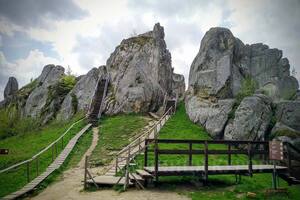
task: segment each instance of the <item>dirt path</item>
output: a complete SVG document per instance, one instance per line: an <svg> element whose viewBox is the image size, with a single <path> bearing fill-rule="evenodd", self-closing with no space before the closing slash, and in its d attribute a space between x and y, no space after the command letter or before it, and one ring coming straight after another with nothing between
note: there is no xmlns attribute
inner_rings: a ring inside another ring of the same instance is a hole
<svg viewBox="0 0 300 200"><path fill-rule="evenodd" d="M84 160L86 155L90 155L96 146L98 141L98 128L93 128L93 137L92 144L86 152L81 160L76 167L71 169L64 172L60 180L50 185L46 189L36 196L28 199L39 200L77 200L94 200L98 199L103 200L186 200L190 198L177 194L176 192L162 191L156 189L148 190L137 190L133 188L128 191L121 193L117 192L112 189L108 189L91 192L84 192L83 189L83 183L82 183L84 171Z"/></svg>

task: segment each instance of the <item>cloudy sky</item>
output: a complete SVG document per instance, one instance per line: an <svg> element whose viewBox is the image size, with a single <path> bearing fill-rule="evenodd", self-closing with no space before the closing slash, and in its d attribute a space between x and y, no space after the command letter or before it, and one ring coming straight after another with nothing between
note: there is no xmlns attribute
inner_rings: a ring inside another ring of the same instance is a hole
<svg viewBox="0 0 300 200"><path fill-rule="evenodd" d="M300 19L300 0L211 0L207 1L193 0L88 0L0 0L0 99L9 76L15 76L18 80L21 87L40 74L44 65L51 63L70 67L74 73L78 75L86 73L89 69L105 64L107 59L121 40L135 33L141 33L151 30L157 21L165 28L165 32L167 45L172 55L172 62L175 72L184 74L187 80L190 66L199 49L201 40L206 31L211 27L220 26L230 28L234 35L239 38L245 43L266 43L272 48L282 49L284 56L289 58L291 67L298 71L296 76L300 81Z"/></svg>

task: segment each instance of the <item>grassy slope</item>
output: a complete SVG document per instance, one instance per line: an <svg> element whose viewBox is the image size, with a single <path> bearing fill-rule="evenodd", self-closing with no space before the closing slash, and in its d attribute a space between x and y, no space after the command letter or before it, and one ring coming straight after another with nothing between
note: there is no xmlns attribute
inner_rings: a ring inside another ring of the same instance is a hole
<svg viewBox="0 0 300 200"><path fill-rule="evenodd" d="M60 136L72 123L79 118L75 118L67 123L59 123L55 122L44 127L38 132L38 131L21 135L13 136L4 140L0 141L0 146L4 148L9 148L10 152L9 156L0 156L0 165L2 169L13 164L20 161L30 158L39 151L48 145ZM0 196L3 196L12 192L23 186L27 183L26 174L26 166L22 166L18 168L2 174L0 174ZM48 165L52 162L52 150L50 149L40 156L39 163L39 171L40 173L45 170ZM83 121L73 127L64 139L64 147L70 139L83 127L85 126L85 122ZM36 162L30 164L31 168L30 173L30 178L31 180L36 177L37 173L35 168ZM61 143L58 147L58 155L62 148Z"/></svg>
<svg viewBox="0 0 300 200"><path fill-rule="evenodd" d="M138 132L142 128L147 125L147 119L141 115L133 114L123 114L119 115L110 117L105 117L101 122L99 133L100 133L99 141L91 157L91 162L95 165L103 165L108 163L112 160L114 155L130 142L130 138L134 137Z"/></svg>
<svg viewBox="0 0 300 200"><path fill-rule="evenodd" d="M253 178L247 177L242 177L242 184L235 184L235 175L229 175L209 176L210 186L206 187L200 187L196 188L193 184L188 190L181 188L182 184L186 186L193 180L197 179L197 177L160 177L161 184L161 188L172 189L189 196L194 200L201 199L247 199L246 194L248 192L255 192L257 195L257 199L264 199L264 189L271 188L271 174L254 174ZM186 116L184 105L180 104L176 113L166 124L162 129L160 133L160 138L171 139L210 139L204 129L194 124L189 120L187 114ZM159 157L160 165L183 165L187 164L188 158L187 156L163 155ZM287 187L289 192L289 198L285 195L278 195L267 199L300 199L300 187L296 186L288 187L284 181L280 180L280 187ZM209 165L226 164L227 160L227 156L214 155L216 156L209 156ZM233 164L246 164L247 160L245 156L233 156L232 158ZM179 145L170 144L166 145L160 145L160 148L179 148L177 149L189 148L185 145ZM198 156L193 159L193 165L202 165L203 161L203 156L196 155ZM224 145L210 145L209 149L224 149ZM141 167L143 162L143 156L141 156L137 159L140 167ZM149 159L149 165L153 165L153 154L150 154ZM199 146L195 146L195 148L202 148L200 145Z"/></svg>

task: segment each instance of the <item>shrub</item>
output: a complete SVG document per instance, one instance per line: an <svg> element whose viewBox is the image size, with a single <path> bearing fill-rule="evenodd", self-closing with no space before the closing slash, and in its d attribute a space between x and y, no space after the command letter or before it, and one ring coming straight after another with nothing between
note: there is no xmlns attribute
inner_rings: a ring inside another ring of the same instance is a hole
<svg viewBox="0 0 300 200"><path fill-rule="evenodd" d="M242 82L241 87L237 95L232 109L229 113L228 116L229 119L234 119L235 115L235 112L238 107L243 99L248 96L252 96L257 88L258 86L257 82L253 79L250 77L246 77Z"/></svg>

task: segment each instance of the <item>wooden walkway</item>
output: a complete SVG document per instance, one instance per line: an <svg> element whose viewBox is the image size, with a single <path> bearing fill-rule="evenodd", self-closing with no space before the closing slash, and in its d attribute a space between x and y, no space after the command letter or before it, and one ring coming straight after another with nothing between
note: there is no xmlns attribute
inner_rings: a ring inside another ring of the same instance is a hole
<svg viewBox="0 0 300 200"><path fill-rule="evenodd" d="M11 199L15 199L32 190L38 185L45 179L53 172L61 166L68 156L74 147L80 137L90 128L92 124L88 124L79 132L72 138L64 149L60 154L54 161L46 170L46 171L34 179L29 183L19 190L4 197L3 199L7 200Z"/></svg>

